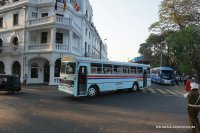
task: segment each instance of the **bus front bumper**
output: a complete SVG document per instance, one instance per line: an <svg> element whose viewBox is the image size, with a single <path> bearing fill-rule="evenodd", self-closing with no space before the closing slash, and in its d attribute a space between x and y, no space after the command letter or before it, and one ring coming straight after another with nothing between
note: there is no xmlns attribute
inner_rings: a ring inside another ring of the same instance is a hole
<svg viewBox="0 0 200 133"><path fill-rule="evenodd" d="M73 93L73 89L69 88L65 89L67 88L63 86L58 86L58 90L62 92L64 92L69 94L74 95Z"/></svg>

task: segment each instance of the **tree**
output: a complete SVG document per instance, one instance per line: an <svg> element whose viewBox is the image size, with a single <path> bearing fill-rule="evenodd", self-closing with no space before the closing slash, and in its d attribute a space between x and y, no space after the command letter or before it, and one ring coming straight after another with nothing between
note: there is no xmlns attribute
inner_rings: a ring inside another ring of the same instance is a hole
<svg viewBox="0 0 200 133"><path fill-rule="evenodd" d="M199 76L197 77L200 77L200 37L200 27L198 26L189 26L179 31L172 33L166 40L170 47L178 63L179 70L181 70L181 72L186 74L190 74L193 72L191 71L196 71Z"/></svg>
<svg viewBox="0 0 200 133"><path fill-rule="evenodd" d="M200 5L200 1L198 0L163 0L161 3L159 11L159 21L152 24L149 29L153 31L163 32L164 31L176 31L184 28L191 25L199 25L200 19L200 15L199 11Z"/></svg>
<svg viewBox="0 0 200 133"><path fill-rule="evenodd" d="M166 32L162 34L151 34L148 38L145 43L140 44L140 46L139 53L142 54L145 60L151 62L151 66L169 66L170 62L170 58L169 57L170 53L168 49L168 47L166 43L165 39L168 35L168 32ZM162 59L162 64L161 61L161 57Z"/></svg>
<svg viewBox="0 0 200 133"><path fill-rule="evenodd" d="M151 25L149 29L153 32L148 38L145 43L140 45L139 53L141 53L144 57L145 60L151 58L151 65L159 66L157 61L161 59L160 58L161 53L163 53L163 60L166 62L162 63L166 66L171 66L175 68L179 71L179 70L183 73L187 74L191 74L195 70L198 74L200 78L200 40L199 38L200 34L200 27L199 29L200 23L200 0L163 0L159 8L159 20Z"/></svg>

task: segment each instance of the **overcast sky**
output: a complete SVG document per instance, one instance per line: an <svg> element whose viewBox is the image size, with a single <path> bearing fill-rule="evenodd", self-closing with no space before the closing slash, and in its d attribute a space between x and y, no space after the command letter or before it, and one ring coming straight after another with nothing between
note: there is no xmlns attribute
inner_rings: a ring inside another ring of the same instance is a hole
<svg viewBox="0 0 200 133"><path fill-rule="evenodd" d="M108 56L109 60L123 61L127 61L135 57L139 56L138 50L141 43L144 43L150 33L149 33L148 29L150 25L158 20L158 13L159 7L161 0L89 0L92 6L93 10L93 20L96 27L102 39L102 40L107 39L106 42L108 46Z"/></svg>

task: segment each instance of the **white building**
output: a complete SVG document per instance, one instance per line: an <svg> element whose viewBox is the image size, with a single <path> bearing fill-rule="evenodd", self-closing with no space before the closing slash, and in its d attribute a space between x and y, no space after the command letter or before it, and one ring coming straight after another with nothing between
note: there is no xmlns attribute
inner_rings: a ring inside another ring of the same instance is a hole
<svg viewBox="0 0 200 133"><path fill-rule="evenodd" d="M43 83L47 83L50 85L56 85L59 81L60 60L62 56L70 55L91 57L96 58L107 59L107 46L101 39L92 21L93 11L91 6L88 0L66 0L66 7L63 0L40 0L1 0L0 3L0 73L13 74L17 74L21 76L21 82L25 74L27 74L27 84Z"/></svg>

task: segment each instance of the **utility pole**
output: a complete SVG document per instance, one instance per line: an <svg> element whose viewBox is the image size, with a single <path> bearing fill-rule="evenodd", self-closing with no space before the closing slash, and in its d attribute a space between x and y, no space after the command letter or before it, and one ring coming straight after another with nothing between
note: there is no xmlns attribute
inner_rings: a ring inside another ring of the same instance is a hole
<svg viewBox="0 0 200 133"><path fill-rule="evenodd" d="M162 49L161 49L160 62L160 67L162 67Z"/></svg>

